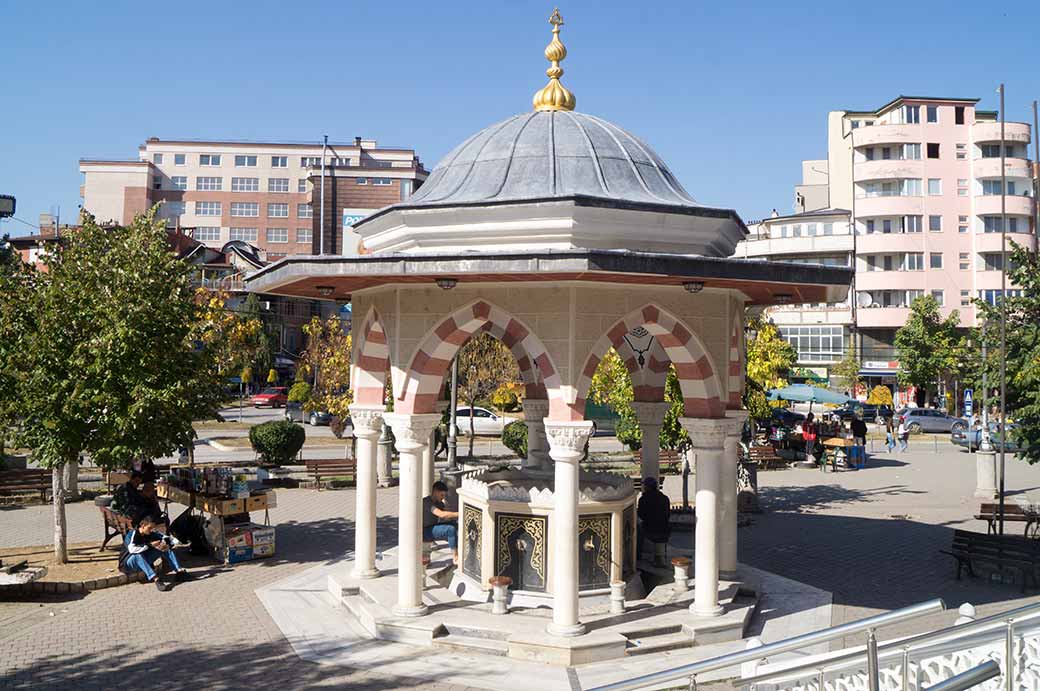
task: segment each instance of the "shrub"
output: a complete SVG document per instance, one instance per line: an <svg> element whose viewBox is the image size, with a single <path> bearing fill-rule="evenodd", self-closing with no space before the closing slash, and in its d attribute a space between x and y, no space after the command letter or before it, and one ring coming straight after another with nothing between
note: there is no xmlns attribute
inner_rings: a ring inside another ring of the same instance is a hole
<svg viewBox="0 0 1040 691"><path fill-rule="evenodd" d="M891 390L887 386L881 385L876 385L871 391L866 402L869 404L892 406L893 402Z"/></svg>
<svg viewBox="0 0 1040 691"><path fill-rule="evenodd" d="M515 382L509 382L499 387L491 396L491 405L501 411L510 412L514 412L520 410L522 406L521 401L521 397L523 389L519 383Z"/></svg>
<svg viewBox="0 0 1040 691"><path fill-rule="evenodd" d="M617 439L631 450L633 451L641 449L642 443L642 435L638 422L634 416L624 415L617 421L615 430Z"/></svg>
<svg viewBox="0 0 1040 691"><path fill-rule="evenodd" d="M305 441L306 433L303 427L287 420L275 420L252 427L249 433L249 437L253 450L260 455L262 462L270 464L282 465L291 461L300 451Z"/></svg>
<svg viewBox="0 0 1040 691"><path fill-rule="evenodd" d="M310 383L300 381L294 384L291 388L288 394L288 402L305 403L310 400L312 391Z"/></svg>
<svg viewBox="0 0 1040 691"><path fill-rule="evenodd" d="M506 425L503 430L502 437L502 441L505 446L522 458L527 458L527 425L522 421L517 420Z"/></svg>

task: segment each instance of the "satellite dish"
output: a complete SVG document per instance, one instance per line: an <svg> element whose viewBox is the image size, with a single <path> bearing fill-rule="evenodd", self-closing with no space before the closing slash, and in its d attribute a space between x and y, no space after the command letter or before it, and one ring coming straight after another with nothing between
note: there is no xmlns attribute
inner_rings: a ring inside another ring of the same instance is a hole
<svg viewBox="0 0 1040 691"><path fill-rule="evenodd" d="M859 307L864 308L871 307L872 299L869 293L862 292L857 295L857 302Z"/></svg>

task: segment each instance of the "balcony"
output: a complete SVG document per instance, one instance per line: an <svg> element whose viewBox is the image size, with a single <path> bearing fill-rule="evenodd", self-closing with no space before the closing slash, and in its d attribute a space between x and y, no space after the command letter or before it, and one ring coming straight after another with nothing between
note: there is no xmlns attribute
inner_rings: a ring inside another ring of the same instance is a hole
<svg viewBox="0 0 1040 691"><path fill-rule="evenodd" d="M980 158L973 161L973 174L975 178L989 178L994 179L1001 178L1000 157ZM1005 158L1005 170L1008 178L1023 178L1028 180L1031 176L1031 166L1028 160L1020 158Z"/></svg>
<svg viewBox="0 0 1040 691"><path fill-rule="evenodd" d="M866 308L860 307L857 311L857 328L899 328L905 325L910 313L910 309L906 307L890 307Z"/></svg>
<svg viewBox="0 0 1040 691"><path fill-rule="evenodd" d="M920 179L924 177L924 165L922 160L902 159L889 159L887 160L876 160L859 162L855 165L854 174L854 180L858 182L893 179L912 178Z"/></svg>
<svg viewBox="0 0 1040 691"><path fill-rule="evenodd" d="M832 254L842 252L851 252L853 248L853 236L845 235L787 237L771 238L745 241L746 251L749 258L771 259L778 256L787 255L807 256L815 254Z"/></svg>
<svg viewBox="0 0 1040 691"><path fill-rule="evenodd" d="M795 305L768 308L765 312L776 325L828 325L851 324L852 320L851 307L847 304L837 304L827 307L822 307Z"/></svg>
<svg viewBox="0 0 1040 691"><path fill-rule="evenodd" d="M918 252L924 251L925 242L923 233L875 233L857 236L857 254L864 254Z"/></svg>
<svg viewBox="0 0 1040 691"><path fill-rule="evenodd" d="M974 143L995 142L1000 142L1000 130L1001 126L999 122L985 122L974 124L971 129ZM1006 122L1005 127L1005 140L1009 142L1024 143L1030 143L1030 128L1028 124L1017 122Z"/></svg>
<svg viewBox="0 0 1040 691"><path fill-rule="evenodd" d="M999 215L1001 211L1001 195L976 195L974 199L974 211L976 215ZM1033 216L1033 198L1021 195L1006 195L1006 213L1015 215Z"/></svg>
<svg viewBox="0 0 1040 691"><path fill-rule="evenodd" d="M924 198L920 196L896 196L863 197L857 197L855 201L855 214L857 219L882 216L920 215L924 213Z"/></svg>
<svg viewBox="0 0 1040 691"><path fill-rule="evenodd" d="M1032 250L1036 249L1036 237L1029 232L1030 228L1029 218L1017 217L1017 232L1007 234L1007 249L1010 254L1013 242ZM974 251L980 253L1001 252L1001 232L981 232L976 235L974 247Z"/></svg>
<svg viewBox="0 0 1040 691"><path fill-rule="evenodd" d="M861 271L856 272L856 291L908 290L924 290L926 286L926 271L900 271L896 270L888 271Z"/></svg>
<svg viewBox="0 0 1040 691"><path fill-rule="evenodd" d="M860 127L853 131L852 138L855 147L885 144L920 143L923 139L919 125L876 125L867 127Z"/></svg>

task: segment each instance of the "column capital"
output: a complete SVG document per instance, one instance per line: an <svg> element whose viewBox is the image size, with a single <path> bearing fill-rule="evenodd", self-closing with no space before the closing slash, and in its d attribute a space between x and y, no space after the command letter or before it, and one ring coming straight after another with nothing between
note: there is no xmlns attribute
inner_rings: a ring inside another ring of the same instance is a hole
<svg viewBox="0 0 1040 691"><path fill-rule="evenodd" d="M731 428L727 430L727 437L740 437L743 431L743 427L750 415L749 410L728 410L726 413L726 419L734 423Z"/></svg>
<svg viewBox="0 0 1040 691"><path fill-rule="evenodd" d="M638 423L642 426L655 426L660 427L663 423L665 416L672 406L671 402L665 401L633 401L631 404L637 418Z"/></svg>
<svg viewBox="0 0 1040 691"><path fill-rule="evenodd" d="M721 451L730 429L735 426L735 421L724 418L684 418L679 419L680 424L688 434L693 448L697 450Z"/></svg>
<svg viewBox="0 0 1040 691"><path fill-rule="evenodd" d="M546 434L550 447L550 457L556 462L577 462L584 454L585 445L593 430L593 423L589 421L553 421L545 418L544 423Z"/></svg>
<svg viewBox="0 0 1040 691"><path fill-rule="evenodd" d="M441 415L436 413L422 414L394 413L384 413L383 418L392 429L398 449L404 451L414 451L428 444L430 432L440 423Z"/></svg>
<svg viewBox="0 0 1040 691"><path fill-rule="evenodd" d="M549 401L546 399L524 399L522 404L524 419L527 422L542 422L549 411Z"/></svg>
<svg viewBox="0 0 1040 691"><path fill-rule="evenodd" d="M348 405L355 437L378 437L382 429L382 418L386 407L373 405L357 404Z"/></svg>

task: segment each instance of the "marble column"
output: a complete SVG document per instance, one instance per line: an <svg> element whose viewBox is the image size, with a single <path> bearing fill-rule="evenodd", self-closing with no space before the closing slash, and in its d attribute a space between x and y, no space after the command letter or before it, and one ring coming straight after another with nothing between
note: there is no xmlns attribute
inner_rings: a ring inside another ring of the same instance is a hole
<svg viewBox="0 0 1040 691"><path fill-rule="evenodd" d="M391 440L388 426L384 425L381 429L377 444L377 457L376 466L378 487L389 487L395 484L392 472L393 441Z"/></svg>
<svg viewBox="0 0 1040 691"><path fill-rule="evenodd" d="M632 406L637 418L642 435L640 478L644 479L650 477L657 479L660 475L659 455L660 451L660 433L664 418L671 406L670 402L633 401Z"/></svg>
<svg viewBox="0 0 1040 691"><path fill-rule="evenodd" d="M549 445L549 454L554 464L554 510L550 522L549 531L552 548L553 600L553 621L547 627L548 634L556 636L571 637L585 633L585 627L579 620L578 517L579 485L579 461L583 457L585 445L592 431L592 421L563 422L545 419L544 425Z"/></svg>
<svg viewBox="0 0 1040 691"><path fill-rule="evenodd" d="M527 428L527 443L528 447L527 458L522 459L521 468L537 468L548 469L550 464L549 451L549 444L547 440L544 420L549 410L549 403L547 399L524 399L523 406L524 422Z"/></svg>
<svg viewBox="0 0 1040 691"><path fill-rule="evenodd" d="M421 481L421 497L429 496L432 492L432 486L435 480L434 449L435 451L435 427L430 430L426 446L422 452Z"/></svg>
<svg viewBox="0 0 1040 691"><path fill-rule="evenodd" d="M376 542L376 487L377 441L382 429L384 407L356 404L349 406L355 436L357 444L356 455L357 474L356 483L355 540L353 577L363 579L374 578L380 575L375 566Z"/></svg>
<svg viewBox="0 0 1040 691"><path fill-rule="evenodd" d="M730 424L726 432L723 463L721 477L719 557L720 577L730 581L737 578L738 541L737 521L738 517L738 495L737 482L740 452L739 444L744 422L748 419L749 411L736 410L725 413Z"/></svg>
<svg viewBox="0 0 1040 691"><path fill-rule="evenodd" d="M689 610L697 616L708 617L721 615L723 610L718 601L719 577L718 562L718 528L720 481L724 454L724 444L729 421L723 419L681 418L680 423L690 437L696 461L696 493L695 497L696 513L695 546L695 599Z"/></svg>
<svg viewBox="0 0 1040 691"><path fill-rule="evenodd" d="M427 607L422 603L423 568L421 562L422 541L421 488L422 457L424 448L429 444L430 432L439 421L440 414L425 414L384 413L383 417L394 433L399 454L399 521L398 556L398 599L393 611L396 616L415 617L425 615Z"/></svg>

